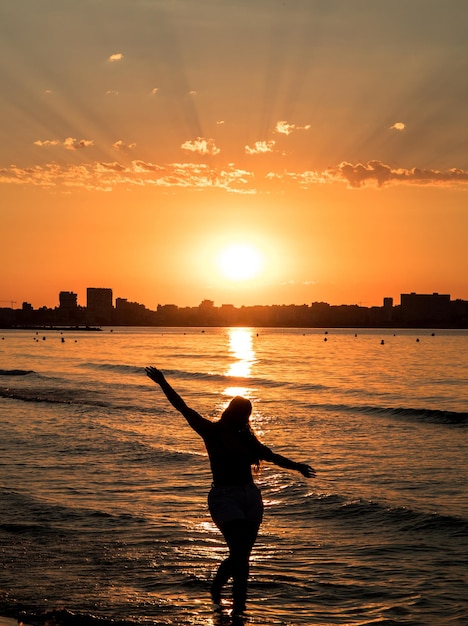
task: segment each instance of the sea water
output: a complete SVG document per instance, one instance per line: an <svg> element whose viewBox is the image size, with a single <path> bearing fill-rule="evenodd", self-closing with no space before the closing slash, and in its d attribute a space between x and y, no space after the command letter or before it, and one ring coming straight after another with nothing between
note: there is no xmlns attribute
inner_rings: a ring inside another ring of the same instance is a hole
<svg viewBox="0 0 468 626"><path fill-rule="evenodd" d="M151 624L229 625L229 589L222 612L216 612L209 599L210 578L227 550L210 517L206 501L212 478L202 441L169 404L158 387L144 375L145 365L159 366L188 404L213 421L235 394L250 397L254 406L252 425L261 440L278 453L310 464L318 471L316 480L264 463L255 479L264 494L265 518L253 553L246 623L268 625L364 624L467 625L468 505L467 495L468 331L416 330L225 329L105 328L100 332L0 330L0 614L14 616L25 610L29 622L52 619L57 623L116 622Z"/></svg>

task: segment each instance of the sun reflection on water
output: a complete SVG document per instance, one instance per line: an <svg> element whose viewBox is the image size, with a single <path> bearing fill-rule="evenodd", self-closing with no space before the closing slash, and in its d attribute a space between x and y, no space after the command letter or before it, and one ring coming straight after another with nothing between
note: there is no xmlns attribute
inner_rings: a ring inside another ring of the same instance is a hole
<svg viewBox="0 0 468 626"><path fill-rule="evenodd" d="M228 330L229 336L229 352L235 359L230 365L226 373L227 376L243 378L248 378L251 374L252 366L256 359L253 343L253 332L251 329L239 328L233 328ZM223 393L228 396L236 396L238 395L247 397L251 392L247 387L239 386L230 386L225 389Z"/></svg>

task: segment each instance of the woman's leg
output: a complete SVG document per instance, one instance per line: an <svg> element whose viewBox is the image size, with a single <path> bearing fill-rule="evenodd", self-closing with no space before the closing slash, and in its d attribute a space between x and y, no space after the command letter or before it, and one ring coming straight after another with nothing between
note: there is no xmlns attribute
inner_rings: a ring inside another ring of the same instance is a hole
<svg viewBox="0 0 468 626"><path fill-rule="evenodd" d="M232 571L230 558L228 557L221 563L213 580L211 586L211 595L212 599L215 604L220 604L221 600L221 593L224 586L232 576Z"/></svg>
<svg viewBox="0 0 468 626"><path fill-rule="evenodd" d="M229 548L230 553L229 558L222 562L215 579L219 585L219 595L222 586L232 575L233 581L233 605L234 613L242 613L245 609L247 590L247 585L249 574L249 564L250 554L258 533L259 525L254 522L240 519L231 521L226 523L221 526L221 530Z"/></svg>

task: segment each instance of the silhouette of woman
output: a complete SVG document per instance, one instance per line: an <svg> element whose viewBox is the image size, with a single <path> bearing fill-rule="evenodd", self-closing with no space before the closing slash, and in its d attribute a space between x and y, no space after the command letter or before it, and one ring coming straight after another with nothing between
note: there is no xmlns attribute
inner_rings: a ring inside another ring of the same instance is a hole
<svg viewBox="0 0 468 626"><path fill-rule="evenodd" d="M252 406L249 400L240 396L233 398L219 420L215 422L208 420L189 407L166 380L162 372L154 367L147 367L146 372L150 379L159 385L169 401L185 418L190 426L203 438L209 457L213 478L213 482L208 498L209 509L213 520L223 535L229 549L229 556L221 563L211 585L211 595L214 603L219 605L223 586L232 578L233 616L240 616L246 609L247 584L249 573L249 558L263 517L263 504L260 491L254 483L252 475L252 465L259 465L262 460L271 462L283 468L296 470L306 477L315 477L315 470L309 465L295 462L272 451L258 440L251 428L249 422Z"/></svg>

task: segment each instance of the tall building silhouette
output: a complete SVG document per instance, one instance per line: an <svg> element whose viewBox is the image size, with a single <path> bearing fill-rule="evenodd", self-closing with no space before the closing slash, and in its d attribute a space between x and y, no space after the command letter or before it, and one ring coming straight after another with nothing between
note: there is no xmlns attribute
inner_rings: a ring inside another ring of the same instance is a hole
<svg viewBox="0 0 468 626"><path fill-rule="evenodd" d="M61 310L66 310L68 311L77 309L77 294L72 292L66 291L61 291L59 294L59 306Z"/></svg>
<svg viewBox="0 0 468 626"><path fill-rule="evenodd" d="M112 289L108 288L95 288L89 287L87 290L87 307L88 317L91 323L102 324L109 324L112 322L113 308L113 296Z"/></svg>
<svg viewBox="0 0 468 626"><path fill-rule="evenodd" d="M411 323L448 320L451 316L451 300L450 295L437 293L429 294L418 294L413 292L409 294L401 294L401 316L404 321Z"/></svg>

